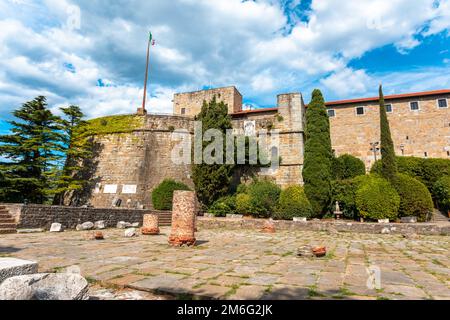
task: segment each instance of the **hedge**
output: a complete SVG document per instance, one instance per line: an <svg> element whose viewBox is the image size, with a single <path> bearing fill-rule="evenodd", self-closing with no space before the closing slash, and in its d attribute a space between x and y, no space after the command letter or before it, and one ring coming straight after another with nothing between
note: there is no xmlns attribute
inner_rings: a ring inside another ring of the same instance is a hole
<svg viewBox="0 0 450 320"><path fill-rule="evenodd" d="M364 177L356 192L356 206L362 217L372 220L382 219L397 220L400 204L400 197L392 185L386 179L373 175L369 175Z"/></svg>
<svg viewBox="0 0 450 320"><path fill-rule="evenodd" d="M416 216L420 222L424 222L430 219L433 208L433 203L431 195L426 186L418 180L405 174L397 174L394 184L396 190L400 197L399 217Z"/></svg>
<svg viewBox="0 0 450 320"><path fill-rule="evenodd" d="M191 190L188 186L182 183L175 181L171 179L166 179L156 187L152 192L152 201L154 209L159 210L172 210L172 206L173 194L175 190Z"/></svg>
<svg viewBox="0 0 450 320"><path fill-rule="evenodd" d="M340 208L343 213L344 217L350 219L355 219L359 218L359 212L356 205L356 192L358 188L361 178L353 178L344 180L334 181L332 185L332 206L329 210L334 213L336 200L337 202L338 200Z"/></svg>
<svg viewBox="0 0 450 320"><path fill-rule="evenodd" d="M256 180L250 184L247 188L247 193L250 198L250 207L249 209L251 214L256 217L265 218L270 217L274 211L278 202L281 190L275 183L269 180Z"/></svg>
<svg viewBox="0 0 450 320"><path fill-rule="evenodd" d="M303 186L295 185L287 188L281 192L277 207L274 213L274 218L282 220L291 220L295 217L305 217L309 218L312 214L312 209L311 205L304 192Z"/></svg>
<svg viewBox="0 0 450 320"><path fill-rule="evenodd" d="M212 214L218 217L224 217L228 214L236 214L236 197L234 196L226 196L219 199L213 203L208 210L208 213Z"/></svg>
<svg viewBox="0 0 450 320"><path fill-rule="evenodd" d="M396 160L399 173L403 173L415 178L422 182L428 189L431 193L434 199L436 199L436 195L434 193L434 185L442 176L450 175L450 160L445 159L431 158L405 157L396 157ZM381 162L377 161L372 168L370 172L380 174L381 172Z"/></svg>
<svg viewBox="0 0 450 320"><path fill-rule="evenodd" d="M250 197L248 194L244 193L240 193L236 195L236 210L238 214L246 215L250 215L251 213Z"/></svg>
<svg viewBox="0 0 450 320"><path fill-rule="evenodd" d="M444 176L438 180L435 184L433 189L435 194L439 209L445 212L446 212L450 211L450 176L449 175L445 176Z"/></svg>

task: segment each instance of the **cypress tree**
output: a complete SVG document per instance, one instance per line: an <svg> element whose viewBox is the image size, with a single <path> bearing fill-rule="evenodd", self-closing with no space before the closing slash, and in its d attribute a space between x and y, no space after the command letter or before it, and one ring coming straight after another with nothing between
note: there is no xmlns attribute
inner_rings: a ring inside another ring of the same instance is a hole
<svg viewBox="0 0 450 320"><path fill-rule="evenodd" d="M325 213L330 207L331 191L331 182L332 178L331 169L333 156L331 147L330 128L329 119L325 105L324 99L320 90L317 89L312 92L312 99L306 111L306 129L305 133L306 137L304 157L303 178L305 186L305 192L312 206L314 215L318 216Z"/></svg>
<svg viewBox="0 0 450 320"><path fill-rule="evenodd" d="M201 164L193 164L192 168L193 180L198 199L203 205L208 207L216 200L229 192L234 166L226 164L226 156L225 135L227 129L232 129L231 117L228 114L228 108L226 104L222 102L218 103L215 96L208 104L205 100L201 110L195 121L202 121L202 136L208 129L217 129L221 131L223 136L223 164L206 164L203 160ZM202 153L209 144L208 142L202 142Z"/></svg>
<svg viewBox="0 0 450 320"><path fill-rule="evenodd" d="M391 135L389 123L386 110L385 105L384 97L382 89L382 85L380 85L379 90L380 117L380 130L381 134L380 141L380 146L382 159L381 160L382 166L381 173L383 177L392 182L394 181L397 173L397 167L395 158L395 154L393 142Z"/></svg>
<svg viewBox="0 0 450 320"><path fill-rule="evenodd" d="M55 185L56 183L55 196L53 203L61 206L64 202L64 195L68 192L76 190L81 190L85 184L84 180L79 178L79 174L82 170L83 160L91 156L92 154L92 148L90 138L82 136L85 130L86 121L83 120L84 115L78 106L71 105L71 106L64 108L60 108L65 117L59 121L63 134L62 141L62 145L65 155L64 164L57 170Z"/></svg>
<svg viewBox="0 0 450 320"><path fill-rule="evenodd" d="M53 114L47 107L46 98L38 95L34 100L25 103L12 114L20 121L10 121L12 134L0 135L0 155L7 160L0 161L0 166L5 186L2 192L2 201L21 202L26 199L33 203L45 203L51 194L52 175L55 171L54 169L61 156L61 135L58 124L59 118Z"/></svg>

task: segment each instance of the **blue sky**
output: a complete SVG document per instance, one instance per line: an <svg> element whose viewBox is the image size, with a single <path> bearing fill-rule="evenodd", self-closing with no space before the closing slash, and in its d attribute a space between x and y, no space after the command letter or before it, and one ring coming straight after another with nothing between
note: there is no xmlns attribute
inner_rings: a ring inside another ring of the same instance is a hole
<svg viewBox="0 0 450 320"><path fill-rule="evenodd" d="M220 0L127 1L89 0L72 1L68 0L0 0L0 134L7 132L12 110L38 95L47 95L49 105L57 112L58 108L70 104L78 104L89 118L112 114L133 113L141 103L144 73L147 32L151 29L157 45L152 47L148 109L152 112L171 113L173 93L223 86L235 85L244 96L246 102L263 108L276 105L276 95L285 92L301 92L308 103L312 89L321 88L327 100L332 100L376 95L378 83L383 83L386 93L395 93L450 88L450 0L365 0L353 1L331 0L263 0L258 1Z"/></svg>

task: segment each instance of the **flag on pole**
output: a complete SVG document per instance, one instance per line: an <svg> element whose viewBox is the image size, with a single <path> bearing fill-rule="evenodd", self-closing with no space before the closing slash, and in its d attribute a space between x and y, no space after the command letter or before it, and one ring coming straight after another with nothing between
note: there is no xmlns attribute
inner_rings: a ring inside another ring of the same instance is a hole
<svg viewBox="0 0 450 320"><path fill-rule="evenodd" d="M150 33L149 31L149 41L151 42L153 38L152 35L151 31Z"/></svg>

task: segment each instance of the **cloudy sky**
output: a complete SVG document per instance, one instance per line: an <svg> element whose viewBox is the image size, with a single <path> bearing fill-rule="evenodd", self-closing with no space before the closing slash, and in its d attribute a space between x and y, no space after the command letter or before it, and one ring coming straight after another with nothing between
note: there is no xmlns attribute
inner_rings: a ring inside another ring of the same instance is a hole
<svg viewBox="0 0 450 320"><path fill-rule="evenodd" d="M37 95L45 95L53 109L70 104L79 104L88 117L135 112L141 102L144 73L147 34L150 29L157 41L151 52L149 112L171 113L173 93L235 84L244 96L245 102L260 107L274 106L279 93L301 91L308 102L312 89L317 87L323 90L327 100L374 95L380 82L384 84L386 93L394 93L446 88L450 88L450 0L278 0L243 1L239 0L173 0L169 1L73 0L0 0L0 120L0 133L5 132L11 111Z"/></svg>

